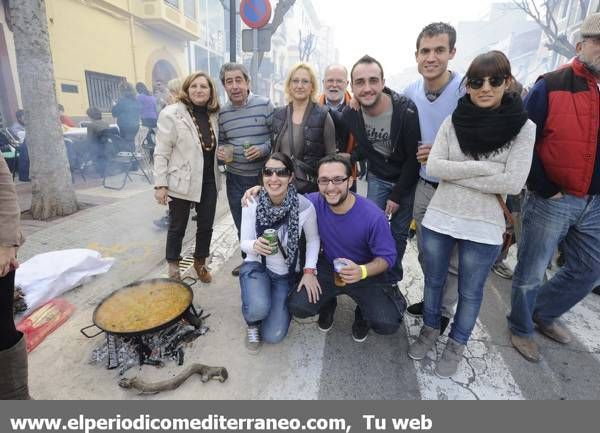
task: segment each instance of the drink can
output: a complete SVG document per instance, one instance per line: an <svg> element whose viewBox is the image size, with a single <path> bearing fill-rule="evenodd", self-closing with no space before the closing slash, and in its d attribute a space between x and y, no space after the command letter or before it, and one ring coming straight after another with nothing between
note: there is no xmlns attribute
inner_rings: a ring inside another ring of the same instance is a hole
<svg viewBox="0 0 600 433"><path fill-rule="evenodd" d="M277 231L274 229L266 229L263 233L262 237L268 241L272 249L271 255L277 254L278 250L278 238Z"/></svg>

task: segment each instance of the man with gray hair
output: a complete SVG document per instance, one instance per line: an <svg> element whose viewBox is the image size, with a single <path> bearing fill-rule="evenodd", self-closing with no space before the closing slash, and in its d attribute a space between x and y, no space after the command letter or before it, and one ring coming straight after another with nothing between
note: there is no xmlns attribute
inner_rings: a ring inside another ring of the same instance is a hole
<svg viewBox="0 0 600 433"><path fill-rule="evenodd" d="M572 336L556 321L587 295L600 280L600 156L599 145L600 119L599 113L600 59L600 13L589 15L580 27L580 41L576 45L577 57L569 64L540 77L528 95L525 104L529 117L537 124L536 145L528 181L529 195L524 205L521 240L519 244L518 261L513 278L511 309L508 319L512 344L528 361L537 362L540 357L538 346L533 339L534 324L540 333L562 344L568 344ZM551 279L544 282L545 272L560 242L563 246L565 263Z"/></svg>
<svg viewBox="0 0 600 433"><path fill-rule="evenodd" d="M217 151L217 158L226 164L226 190L230 209L238 234L239 239L241 223L241 200L245 191L259 183L259 173L271 150L270 131L271 120L274 107L268 98L262 96L254 95L250 90L250 81L248 72L244 65L235 63L226 63L220 69L220 80L224 87L229 99L228 103L222 108L219 114L219 145ZM227 157L225 149L226 144L233 147L233 159ZM231 272L235 276L239 275L240 264Z"/></svg>

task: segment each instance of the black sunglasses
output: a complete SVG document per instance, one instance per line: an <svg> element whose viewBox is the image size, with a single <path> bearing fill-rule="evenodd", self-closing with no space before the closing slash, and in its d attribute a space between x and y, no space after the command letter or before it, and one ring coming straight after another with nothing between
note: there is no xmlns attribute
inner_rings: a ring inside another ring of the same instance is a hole
<svg viewBox="0 0 600 433"><path fill-rule="evenodd" d="M467 85L472 89L476 90L481 89L486 81L488 81L490 85L495 88L502 86L505 81L507 77L497 76L486 78L471 78L467 80Z"/></svg>
<svg viewBox="0 0 600 433"><path fill-rule="evenodd" d="M276 168L264 167L262 170L262 174L266 177L270 177L274 174L278 177L288 177L291 175L290 171L286 168Z"/></svg>

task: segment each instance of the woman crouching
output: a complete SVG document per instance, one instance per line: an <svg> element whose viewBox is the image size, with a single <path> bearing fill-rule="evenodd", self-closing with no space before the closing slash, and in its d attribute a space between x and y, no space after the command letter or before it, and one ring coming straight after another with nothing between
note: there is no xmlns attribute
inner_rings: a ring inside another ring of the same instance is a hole
<svg viewBox="0 0 600 433"><path fill-rule="evenodd" d="M520 96L505 92L513 80L509 60L500 51L492 51L475 57L466 74L466 95L459 100L456 110L441 126L427 162L427 174L441 179L423 220L422 239L425 277L423 326L417 339L409 348L409 357L418 360L423 359L435 343L440 334L441 302L452 248L457 244L459 255L458 284L459 299L448 341L435 370L438 376L448 378L455 373L480 311L486 279L501 249L506 224L500 200L505 200L501 195L520 193L530 169L535 138L535 124L527 118Z"/></svg>
<svg viewBox="0 0 600 433"><path fill-rule="evenodd" d="M291 318L286 305L288 295L293 289L297 274L300 270L300 239L303 231L306 239L306 258L299 287L305 287L309 293L319 293L320 289L315 274L316 265L320 246L315 209L309 200L300 195L292 184L293 174L293 163L289 156L276 152L270 156L263 167L260 179L263 186L255 201L251 201L242 211L240 247L247 255L240 271L240 280L242 303L242 312L247 325L246 347L250 353L259 353L263 341L270 343L278 343L286 336Z"/></svg>

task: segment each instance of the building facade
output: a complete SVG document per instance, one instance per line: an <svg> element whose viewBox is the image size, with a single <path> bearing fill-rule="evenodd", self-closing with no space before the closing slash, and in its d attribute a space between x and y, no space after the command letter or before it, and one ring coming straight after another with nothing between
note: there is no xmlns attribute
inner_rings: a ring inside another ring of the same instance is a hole
<svg viewBox="0 0 600 433"><path fill-rule="evenodd" d="M123 81L145 83L150 90L158 80L165 82L173 78L185 76L190 69L186 48L189 42L200 37L199 6L198 0L88 0L84 2L77 0L45 0L58 101L73 118L84 118L87 107L94 106L105 112L109 112L118 95L116 90ZM0 73L3 86L19 89L18 76L15 72L14 48L11 34L1 20L0 53L8 52L9 67L3 66ZM18 98L6 96L2 93L2 112L17 110L20 102Z"/></svg>

